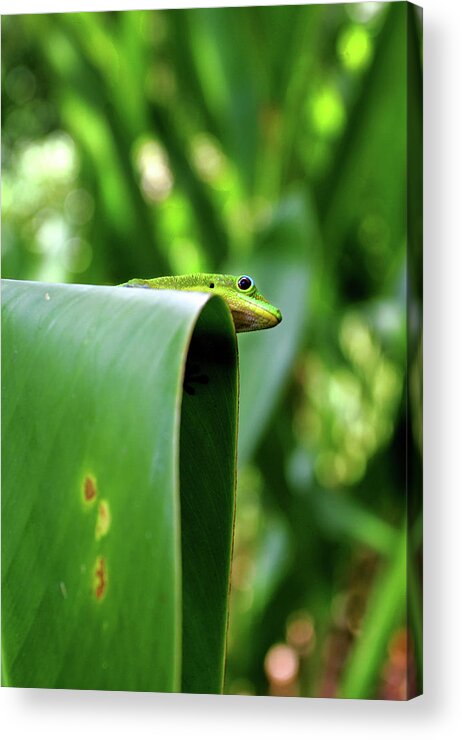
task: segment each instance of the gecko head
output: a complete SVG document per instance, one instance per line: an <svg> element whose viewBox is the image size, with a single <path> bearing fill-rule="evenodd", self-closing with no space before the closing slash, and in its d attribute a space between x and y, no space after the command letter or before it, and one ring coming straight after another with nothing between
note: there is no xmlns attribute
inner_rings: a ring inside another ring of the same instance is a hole
<svg viewBox="0 0 462 740"><path fill-rule="evenodd" d="M245 274L233 279L234 290L229 292L227 298L234 321L236 332L246 332L264 329L274 327L282 321L281 311L271 304L259 293L252 277Z"/></svg>

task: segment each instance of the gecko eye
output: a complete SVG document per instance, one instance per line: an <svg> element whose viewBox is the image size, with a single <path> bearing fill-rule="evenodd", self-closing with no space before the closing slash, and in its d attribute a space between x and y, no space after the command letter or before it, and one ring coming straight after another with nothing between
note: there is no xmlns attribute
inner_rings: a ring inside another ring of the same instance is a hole
<svg viewBox="0 0 462 740"><path fill-rule="evenodd" d="M237 281L237 288L243 292L248 292L254 288L254 282L252 278L246 275L242 275Z"/></svg>

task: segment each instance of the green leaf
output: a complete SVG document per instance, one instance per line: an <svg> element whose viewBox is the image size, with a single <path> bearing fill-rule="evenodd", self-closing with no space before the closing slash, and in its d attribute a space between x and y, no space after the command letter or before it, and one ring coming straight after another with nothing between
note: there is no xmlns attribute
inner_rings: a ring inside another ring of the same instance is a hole
<svg viewBox="0 0 462 740"><path fill-rule="evenodd" d="M299 196L294 195L281 204L262 238L261 249L246 265L246 270L254 277L259 288L270 301L281 309L283 320L281 325L274 330L251 335L241 335L239 341L240 366L241 370L239 455L240 466L251 459L266 429L286 383L301 341L308 319L309 254L317 241L317 229L314 214L306 201Z"/></svg>
<svg viewBox="0 0 462 740"><path fill-rule="evenodd" d="M222 300L201 294L4 281L3 296L3 497L2 501L3 681L6 685L156 691L221 691L234 506L237 388L235 336L229 311ZM195 394L182 394L183 373L188 356L187 385Z"/></svg>
<svg viewBox="0 0 462 740"><path fill-rule="evenodd" d="M406 67L406 3L388 4L384 25L377 39L374 58L348 117L348 123L332 162L330 176L325 178L319 197L324 243L330 250L324 254L324 270L329 269L331 282L346 278L344 273L348 263L356 278L360 274L367 251L358 249L358 235L367 215L374 218L376 225L384 230L380 247L382 254L381 259L368 274L374 281L369 287L369 295L376 297L392 290L404 260L404 233L406 222L406 102L407 98L406 77L402 72Z"/></svg>
<svg viewBox="0 0 462 740"><path fill-rule="evenodd" d="M257 127L258 115L259 91L254 78L258 67L249 35L249 14L246 9L226 8L198 8L187 13L191 33L192 59L208 110L215 122L221 139L229 154L236 163L240 172L243 186L250 192L252 188L256 163L258 131Z"/></svg>
<svg viewBox="0 0 462 740"><path fill-rule="evenodd" d="M374 695L386 655L387 646L394 630L406 617L406 600L407 578L406 574L408 539L406 521L400 532L396 533L395 544L391 558L376 581L365 616L361 633L347 663L340 687L339 695L343 698L372 698Z"/></svg>
<svg viewBox="0 0 462 740"><path fill-rule="evenodd" d="M345 536L363 544L374 551L386 556L390 556L396 546L397 533L394 527L354 500L343 492L333 492L313 487L310 498L317 521L322 530L336 540L341 536Z"/></svg>

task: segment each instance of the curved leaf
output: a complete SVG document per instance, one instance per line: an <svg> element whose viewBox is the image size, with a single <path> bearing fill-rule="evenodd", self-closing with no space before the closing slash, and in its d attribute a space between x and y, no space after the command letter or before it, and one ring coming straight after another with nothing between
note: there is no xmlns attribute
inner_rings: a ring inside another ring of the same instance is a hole
<svg viewBox="0 0 462 740"><path fill-rule="evenodd" d="M3 292L3 498L2 503L3 683L18 686L174 691L193 685L188 678L197 668L188 662L197 658L190 640L201 639L201 659L211 670L196 683L198 690L221 691L234 500L237 379L235 337L229 312L221 300L200 294L5 281ZM195 362L188 361L188 393L182 406L182 383L189 345Z"/></svg>

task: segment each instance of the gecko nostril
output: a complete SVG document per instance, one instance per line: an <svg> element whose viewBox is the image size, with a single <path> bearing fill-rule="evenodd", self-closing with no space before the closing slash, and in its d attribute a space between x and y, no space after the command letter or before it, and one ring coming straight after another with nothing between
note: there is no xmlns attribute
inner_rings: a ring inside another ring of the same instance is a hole
<svg viewBox="0 0 462 740"><path fill-rule="evenodd" d="M213 289L214 287L214 283L212 282L209 287L211 288L209 289Z"/></svg>

